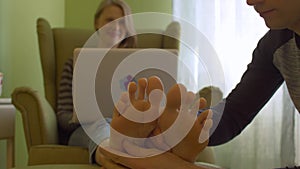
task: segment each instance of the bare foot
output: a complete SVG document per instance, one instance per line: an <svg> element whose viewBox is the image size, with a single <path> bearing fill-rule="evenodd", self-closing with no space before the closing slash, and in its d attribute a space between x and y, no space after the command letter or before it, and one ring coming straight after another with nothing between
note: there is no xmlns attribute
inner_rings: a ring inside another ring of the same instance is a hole
<svg viewBox="0 0 300 169"><path fill-rule="evenodd" d="M184 120L180 122L180 127L170 136L164 136L164 141L172 147L170 151L180 157L190 162L194 162L198 154L207 146L208 142L209 135L209 131L212 126L212 122L211 118L212 114L208 111L203 112L197 117L196 113L201 108L205 107L206 103L205 99L196 99L195 94L191 92L187 92L186 88L182 85L178 84L173 86L169 91L167 95L167 104L165 109L163 113L160 117L158 123L158 127L154 130L155 135L160 134L164 132L170 128L174 123L177 117L179 117L179 113L185 113L182 115L186 116ZM173 140L184 134L183 132L187 133L185 137L184 137L174 146L169 144L174 144ZM190 130L184 130L185 126L190 126Z"/></svg>
<svg viewBox="0 0 300 169"><path fill-rule="evenodd" d="M153 131L157 125L157 120L159 116L159 111L160 103L162 99L162 95L163 87L161 82L158 77L151 77L147 79L143 78L138 80L138 86L132 81L128 86L128 92L123 92L118 102L115 107L111 124L111 132L110 143L113 148L120 150L124 150L121 146L124 139L139 138L147 138ZM122 135L118 134L121 133Z"/></svg>
<svg viewBox="0 0 300 169"><path fill-rule="evenodd" d="M206 103L205 99L196 99L195 93L188 92L184 86L179 84L172 87L167 94L167 104L161 116L159 110L162 97L162 91L163 89L161 81L156 77L152 77L148 79L140 79L137 87L135 83L130 83L128 89L128 93L123 93L115 109L111 125L113 129L111 133L111 146L120 150L124 150L122 147L124 139L128 140L143 147L144 142L138 143L130 139L121 137L115 134L114 130L126 136L134 138L146 138L154 135L160 137L154 137L153 142L154 147L156 147L162 150L170 150L171 152L187 161L194 162L197 156L208 144L209 131L212 125L211 115L213 114L208 111L202 113L197 117L196 113L207 104ZM179 116L180 126L178 127L169 134L165 134L166 131L173 126ZM177 142L173 141L180 138ZM154 89L159 89L159 93L158 91Z"/></svg>

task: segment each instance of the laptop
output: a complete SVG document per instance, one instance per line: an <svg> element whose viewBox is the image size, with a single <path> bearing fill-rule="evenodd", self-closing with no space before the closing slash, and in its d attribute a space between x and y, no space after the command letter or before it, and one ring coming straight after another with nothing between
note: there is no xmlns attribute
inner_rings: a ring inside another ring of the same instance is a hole
<svg viewBox="0 0 300 169"><path fill-rule="evenodd" d="M143 77L147 78L151 76L158 76L162 81L166 93L172 85L176 83L177 79L178 49L138 48L116 48L112 49L100 48L78 48L74 50L74 86L76 89L78 98L83 99L87 102L93 102L93 97L96 98L96 103L100 111L104 117L111 117L113 112L114 104L119 98L122 92L126 91L128 83L132 81L137 82L138 79ZM86 108L85 111L88 110L88 103ZM91 111L95 111L92 108Z"/></svg>

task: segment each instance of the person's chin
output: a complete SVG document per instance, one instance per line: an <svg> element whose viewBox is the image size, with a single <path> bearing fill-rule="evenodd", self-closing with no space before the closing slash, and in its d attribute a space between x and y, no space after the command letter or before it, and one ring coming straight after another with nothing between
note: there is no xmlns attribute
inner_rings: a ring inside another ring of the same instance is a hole
<svg viewBox="0 0 300 169"><path fill-rule="evenodd" d="M267 27L273 30L278 30L285 29L288 27L283 24L278 23L274 22L266 21L265 19L265 23Z"/></svg>

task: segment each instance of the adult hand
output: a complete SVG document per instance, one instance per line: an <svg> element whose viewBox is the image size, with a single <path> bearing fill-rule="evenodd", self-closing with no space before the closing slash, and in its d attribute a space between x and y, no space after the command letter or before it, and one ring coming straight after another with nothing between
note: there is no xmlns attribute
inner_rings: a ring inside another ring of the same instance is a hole
<svg viewBox="0 0 300 169"><path fill-rule="evenodd" d="M96 159L97 163L102 165L101 169L128 169L127 167L120 165L116 163L110 159L104 156L102 153L98 152L97 154L96 152ZM99 151L98 149L97 151Z"/></svg>
<svg viewBox="0 0 300 169"><path fill-rule="evenodd" d="M169 152L165 152L161 154L153 156L142 158L136 158L132 156L130 158L130 155L126 156L111 153L107 147L103 147L99 146L97 150L99 153L97 154L104 154L100 156L99 157L99 162L107 169L124 169L128 168L135 169L171 169L169 168L176 169L205 169L201 167L188 162ZM132 155L134 154L138 154L138 156L144 156L139 153L146 152L152 151L151 150L144 148L140 148L129 142L123 142L125 143L124 147L128 153ZM137 152L136 150L141 150Z"/></svg>

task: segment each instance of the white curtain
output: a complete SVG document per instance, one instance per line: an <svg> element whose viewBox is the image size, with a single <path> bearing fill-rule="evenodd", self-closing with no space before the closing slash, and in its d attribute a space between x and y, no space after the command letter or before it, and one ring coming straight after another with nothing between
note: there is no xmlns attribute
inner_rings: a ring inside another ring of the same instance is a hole
<svg viewBox="0 0 300 169"><path fill-rule="evenodd" d="M300 166L300 114L296 112L298 111L295 108L295 113L296 111L295 116L295 153L296 151L295 158L296 160L295 161L296 165Z"/></svg>
<svg viewBox="0 0 300 169"><path fill-rule="evenodd" d="M181 21L181 19L187 21L193 25L206 36L208 40L214 48L216 52L224 73L224 83L214 83L205 77L209 76L203 67L215 65L204 65L191 50L197 51L197 49L190 50L183 42L181 46L180 57L181 62L179 63L178 78L179 82L184 83L191 91L196 91L205 86L210 85L220 85L225 97L232 90L239 81L248 64L252 58L252 53L258 41L268 30L263 21L253 9L246 4L246 0L173 0L173 8L175 19ZM272 98L250 125L237 137L228 143L215 147L217 159L217 164L226 168L235 169L250 169L273 168L288 165L295 165L295 157L299 158L297 154L295 145L299 143L299 128L294 132L297 125L295 119L299 114L295 112L292 104L288 96L285 85L283 85ZM193 76L195 83L191 83L191 78L186 75L193 71ZM181 32L186 33L184 29ZM185 68L188 67L189 71Z"/></svg>

